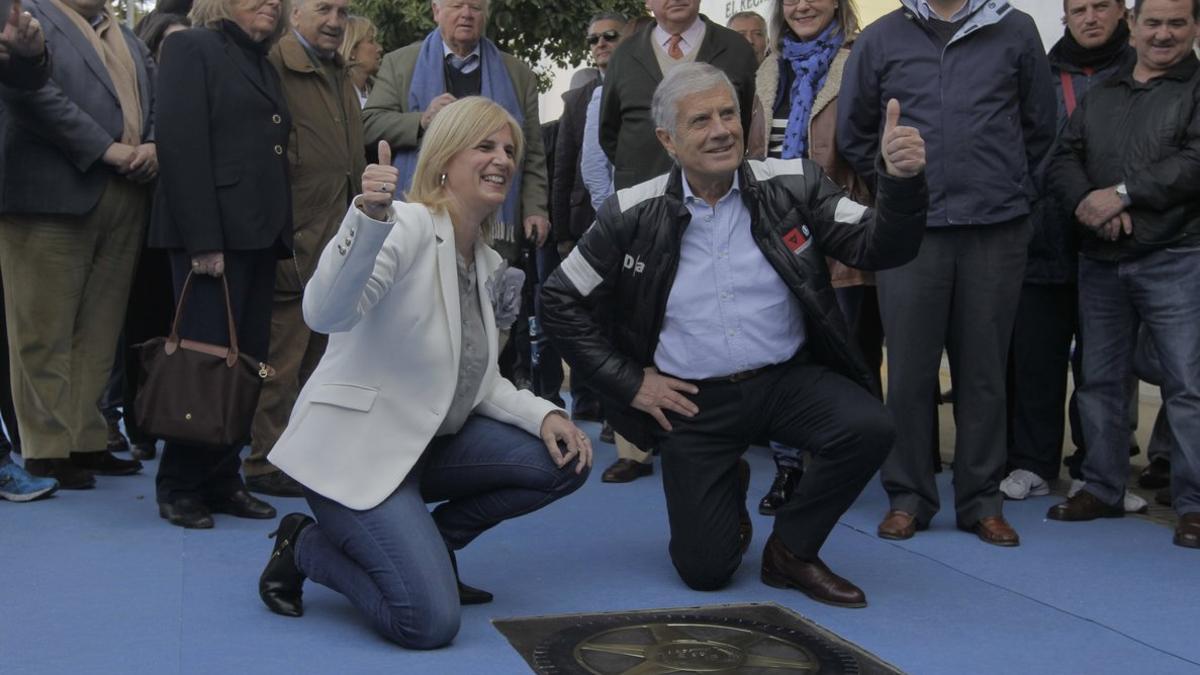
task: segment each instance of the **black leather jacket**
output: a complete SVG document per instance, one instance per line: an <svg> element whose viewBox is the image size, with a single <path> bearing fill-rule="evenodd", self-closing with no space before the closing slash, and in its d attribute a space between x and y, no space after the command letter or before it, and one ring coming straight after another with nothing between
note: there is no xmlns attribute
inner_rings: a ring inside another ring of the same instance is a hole
<svg viewBox="0 0 1200 675"><path fill-rule="evenodd" d="M1131 65L1099 87L1094 87L1080 105L1062 138L1048 179L1066 207L1072 210L1092 191L1125 182L1132 204L1128 210L1133 220L1133 235L1122 235L1115 243L1102 240L1088 229L1082 233L1081 252L1095 259L1112 260L1134 257L1165 247L1200 245L1200 60L1192 53L1165 74L1144 84L1133 80Z"/></svg>
<svg viewBox="0 0 1200 675"><path fill-rule="evenodd" d="M619 192L603 204L595 222L572 253L544 284L542 295L544 328L573 372L606 399L606 415L616 431L639 447L651 447L653 418L629 406L642 383L644 367L652 366L669 294L675 278L682 239L691 217L684 203L681 174L677 165L670 173ZM876 209L859 207L811 160L744 161L740 168L741 195L749 211L753 236L768 261L798 298L804 312L807 338L806 351L813 357L871 390L873 378L848 330L836 303L825 260L826 254L859 269L875 270L901 265L915 258L924 232L928 197L924 174L910 179L893 178L879 171ZM610 325L600 325L592 311L597 303L612 310Z"/></svg>

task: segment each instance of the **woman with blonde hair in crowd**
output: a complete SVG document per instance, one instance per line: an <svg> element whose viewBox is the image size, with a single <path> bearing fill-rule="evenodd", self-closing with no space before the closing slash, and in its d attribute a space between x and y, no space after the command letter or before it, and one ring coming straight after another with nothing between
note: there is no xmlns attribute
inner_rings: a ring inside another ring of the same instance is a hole
<svg viewBox="0 0 1200 675"><path fill-rule="evenodd" d="M270 454L270 460L302 484L315 520L298 512L282 518L272 554L260 578L259 595L271 611L288 616L302 615L302 584L307 577L346 596L384 637L408 648L433 648L448 644L458 631L461 605L491 601L491 594L459 583L454 552L502 521L540 509L583 485L593 458L589 440L555 405L519 389L497 373L498 315L515 316L520 280L507 285L502 257L485 243L488 231L510 188L525 145L519 125L503 108L488 99L467 96L443 108L425 132L406 203L394 200L399 173L391 164L388 143L379 143L380 164L369 164L362 177L363 194L355 199L337 234L323 252L303 299L304 320L315 330L330 335L328 350L299 396L287 429ZM442 502L431 513L425 503Z"/></svg>
<svg viewBox="0 0 1200 675"><path fill-rule="evenodd" d="M287 151L291 122L277 72L266 59L270 47L288 30L289 0L196 0L189 15L194 27L174 34L163 41L156 102L157 146L160 168L149 233L149 246L167 249L177 303L186 281L190 279L186 310L179 325L181 338L209 344L230 345L228 299L240 352L262 361L267 361L276 261L290 255L293 229ZM207 446L171 441L165 444L156 481L159 515L174 525L189 528L212 528L214 511L245 518L271 519L276 510L248 493L240 475L240 444Z"/></svg>
<svg viewBox="0 0 1200 675"><path fill-rule="evenodd" d="M383 52L381 45L377 41L377 28L368 18L361 16L350 16L347 22L343 40L338 50L347 66L348 74L360 101L360 107L365 105L374 78L380 69Z"/></svg>
<svg viewBox="0 0 1200 675"><path fill-rule="evenodd" d="M857 175L837 151L835 139L838 97L844 68L860 26L854 0L775 0L770 26L771 49L756 73L757 96L768 118L759 138L748 139L747 146L766 146L768 158L808 158L819 164L826 174L847 190L852 200L870 205L872 190ZM856 335L873 371L878 374L882 356L872 276L828 258L833 288L851 335ZM786 501L803 471L797 458L790 452L776 450L777 477L759 510L769 514Z"/></svg>

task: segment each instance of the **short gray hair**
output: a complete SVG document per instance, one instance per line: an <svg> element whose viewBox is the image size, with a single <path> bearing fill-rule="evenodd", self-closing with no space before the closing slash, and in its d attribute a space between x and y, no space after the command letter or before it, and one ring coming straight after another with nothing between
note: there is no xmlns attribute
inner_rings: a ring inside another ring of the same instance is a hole
<svg viewBox="0 0 1200 675"><path fill-rule="evenodd" d="M655 90L652 101L652 117L656 126L668 131L671 136L675 136L679 112L678 107L681 100L687 96L723 86L728 89L735 106L741 113L736 89L725 73L721 70L707 63L693 62L678 65L671 69Z"/></svg>
<svg viewBox="0 0 1200 675"><path fill-rule="evenodd" d="M628 19L623 15L614 11L602 11L592 16L589 20L587 25L590 26L600 21L613 21L622 24L627 23Z"/></svg>

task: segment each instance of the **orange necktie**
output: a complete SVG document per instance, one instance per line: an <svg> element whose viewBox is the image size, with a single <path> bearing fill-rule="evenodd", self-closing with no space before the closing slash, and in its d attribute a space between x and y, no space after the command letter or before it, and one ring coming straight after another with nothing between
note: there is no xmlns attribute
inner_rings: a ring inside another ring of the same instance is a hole
<svg viewBox="0 0 1200 675"><path fill-rule="evenodd" d="M680 47L680 43L682 39L681 34L672 34L667 43L667 53L670 58L677 60L682 59L684 55Z"/></svg>

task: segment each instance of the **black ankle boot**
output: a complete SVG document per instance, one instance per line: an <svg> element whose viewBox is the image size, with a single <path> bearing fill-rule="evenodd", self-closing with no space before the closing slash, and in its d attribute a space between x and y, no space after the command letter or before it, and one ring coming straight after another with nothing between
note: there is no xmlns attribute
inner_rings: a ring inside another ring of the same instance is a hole
<svg viewBox="0 0 1200 675"><path fill-rule="evenodd" d="M260 577L259 584L260 596L266 606L274 613L286 616L298 617L303 615L302 596L302 588L305 576L298 568L295 561L295 543L301 531L315 522L311 517L300 513L292 513L283 517L277 530L268 536L276 539L272 553Z"/></svg>
<svg viewBox="0 0 1200 675"><path fill-rule="evenodd" d="M460 580L455 552L451 550L448 551L456 579L459 597L461 605L467 605L486 604L493 601L493 594L484 590L472 587L465 584Z"/></svg>
<svg viewBox="0 0 1200 675"><path fill-rule="evenodd" d="M777 471L773 482L769 490L759 503L758 509L760 514L770 516L775 514L779 508L789 500L793 491L803 474L803 467L784 465L776 462Z"/></svg>

